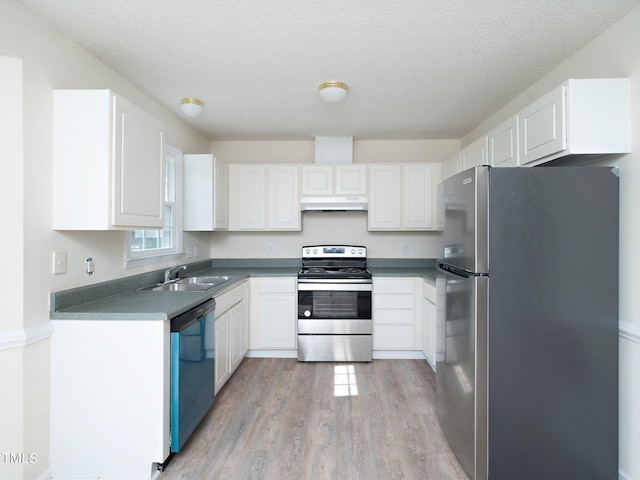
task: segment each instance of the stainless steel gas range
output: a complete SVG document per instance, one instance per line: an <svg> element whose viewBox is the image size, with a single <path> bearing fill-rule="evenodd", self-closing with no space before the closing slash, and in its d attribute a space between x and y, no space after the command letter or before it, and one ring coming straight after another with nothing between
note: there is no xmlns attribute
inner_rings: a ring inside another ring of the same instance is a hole
<svg viewBox="0 0 640 480"><path fill-rule="evenodd" d="M366 267L366 247L347 245L318 245L302 247L302 267L298 274L298 361L368 362L372 360L372 281L371 274Z"/></svg>

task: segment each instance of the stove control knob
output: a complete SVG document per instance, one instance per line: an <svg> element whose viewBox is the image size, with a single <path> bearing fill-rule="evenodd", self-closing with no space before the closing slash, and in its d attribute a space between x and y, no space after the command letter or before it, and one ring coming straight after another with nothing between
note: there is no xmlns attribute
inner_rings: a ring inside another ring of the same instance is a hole
<svg viewBox="0 0 640 480"><path fill-rule="evenodd" d="M313 249L313 253L316 254L317 254L317 249Z"/></svg>
<svg viewBox="0 0 640 480"><path fill-rule="evenodd" d="M308 318L309 317L311 316L311 311L309 310L305 310L303 314L304 314L304 316Z"/></svg>
<svg viewBox="0 0 640 480"><path fill-rule="evenodd" d="M305 255L306 253L307 255L310 253L310 249L307 248L305 251Z"/></svg>
<svg viewBox="0 0 640 480"><path fill-rule="evenodd" d="M355 253L355 249L351 249L351 254L354 255Z"/></svg>

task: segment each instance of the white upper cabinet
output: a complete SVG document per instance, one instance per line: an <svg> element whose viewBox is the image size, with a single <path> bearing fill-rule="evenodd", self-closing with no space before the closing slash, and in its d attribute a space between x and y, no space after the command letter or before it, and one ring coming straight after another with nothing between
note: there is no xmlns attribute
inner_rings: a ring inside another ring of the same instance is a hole
<svg viewBox="0 0 640 480"><path fill-rule="evenodd" d="M310 196L341 195L365 195L367 192L367 180L366 176L367 168L365 164L351 164L347 165L302 165L302 194Z"/></svg>
<svg viewBox="0 0 640 480"><path fill-rule="evenodd" d="M281 166L270 166L267 168L268 174L268 205L267 212L268 228L272 230L300 230L301 226L300 217L301 216L298 185L299 183L299 170L298 166L283 165Z"/></svg>
<svg viewBox="0 0 640 480"><path fill-rule="evenodd" d="M397 230L401 229L402 223L402 198L401 185L402 181L400 165L370 165L369 170L368 230Z"/></svg>
<svg viewBox="0 0 640 480"><path fill-rule="evenodd" d="M403 192L404 198L402 211L403 217L402 227L405 229L413 229L426 230L434 228L434 221L437 213L435 208L437 195L434 195L437 184L441 181L442 177L441 173L442 169L432 164L408 164L402 166L403 176Z"/></svg>
<svg viewBox="0 0 640 480"><path fill-rule="evenodd" d="M630 86L629 79L620 78L616 79L570 79L528 106L519 113L520 145L520 164L525 165L534 165L568 155L596 155L618 153L628 153L630 149Z"/></svg>
<svg viewBox="0 0 640 480"><path fill-rule="evenodd" d="M302 195L329 195L333 194L333 167L330 165L302 165Z"/></svg>
<svg viewBox="0 0 640 480"><path fill-rule="evenodd" d="M334 169L335 175L335 193L338 195L366 195L367 191L367 167L363 164L358 165L336 165Z"/></svg>
<svg viewBox="0 0 640 480"><path fill-rule="evenodd" d="M54 90L53 201L53 228L57 230L98 230L162 228L164 204L163 185L163 124L111 90Z"/></svg>
<svg viewBox="0 0 640 480"><path fill-rule="evenodd" d="M431 230L437 228L435 220L437 215L437 185L442 179L442 165L438 163L417 164L369 165L369 191L368 230Z"/></svg>
<svg viewBox="0 0 640 480"><path fill-rule="evenodd" d="M460 152L458 152L443 163L443 178L445 179L450 177L460 172Z"/></svg>
<svg viewBox="0 0 640 480"><path fill-rule="evenodd" d="M489 155L489 164L494 167L514 167L519 166L518 135L518 117L514 116L494 129L487 135L488 139Z"/></svg>
<svg viewBox="0 0 640 480"><path fill-rule="evenodd" d="M460 155L460 172L470 168L482 165L488 165L489 160L488 147L488 137L485 135L480 138L461 150Z"/></svg>
<svg viewBox="0 0 640 480"><path fill-rule="evenodd" d="M266 230L266 165L229 165L229 190L230 194L229 201L229 229L234 230Z"/></svg>
<svg viewBox="0 0 640 480"><path fill-rule="evenodd" d="M184 231L203 231L224 230L228 228L228 166L210 154L189 154L184 156Z"/></svg>
<svg viewBox="0 0 640 480"><path fill-rule="evenodd" d="M299 169L297 165L244 165L234 164L229 166L229 230L301 230L300 214L300 204L298 187L299 177Z"/></svg>

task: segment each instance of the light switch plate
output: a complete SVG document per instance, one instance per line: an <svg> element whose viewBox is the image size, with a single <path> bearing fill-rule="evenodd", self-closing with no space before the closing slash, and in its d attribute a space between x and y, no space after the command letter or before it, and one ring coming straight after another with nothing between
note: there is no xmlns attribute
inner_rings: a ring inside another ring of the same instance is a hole
<svg viewBox="0 0 640 480"><path fill-rule="evenodd" d="M62 274L66 273L66 252L53 252L53 274Z"/></svg>

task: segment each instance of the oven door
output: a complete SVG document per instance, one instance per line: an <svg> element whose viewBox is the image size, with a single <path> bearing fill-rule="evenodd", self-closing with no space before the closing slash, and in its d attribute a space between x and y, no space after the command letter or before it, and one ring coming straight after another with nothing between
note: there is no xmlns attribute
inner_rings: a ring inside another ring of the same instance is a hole
<svg viewBox="0 0 640 480"><path fill-rule="evenodd" d="M372 294L372 283L298 283L298 334L371 334L372 330L371 314Z"/></svg>

